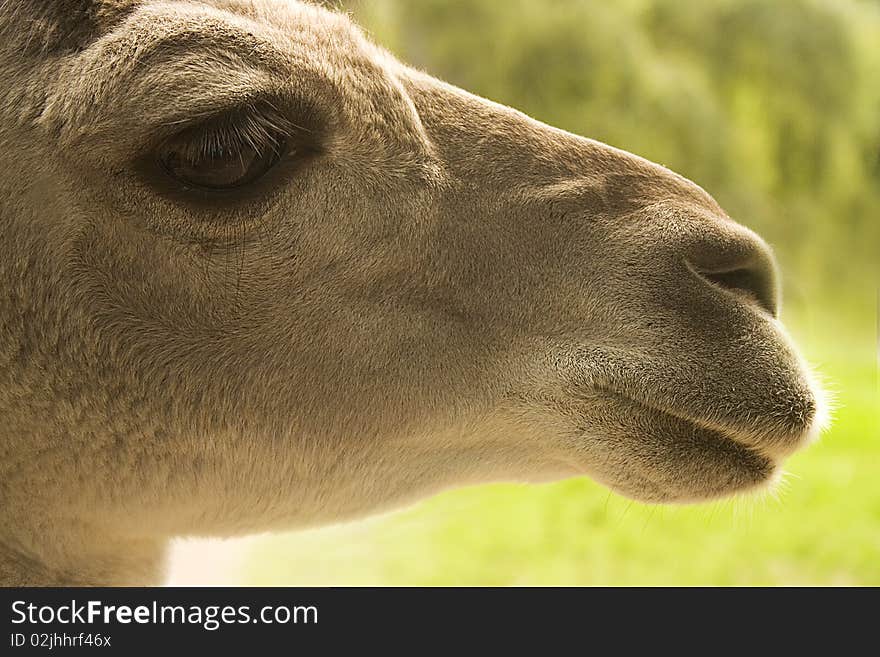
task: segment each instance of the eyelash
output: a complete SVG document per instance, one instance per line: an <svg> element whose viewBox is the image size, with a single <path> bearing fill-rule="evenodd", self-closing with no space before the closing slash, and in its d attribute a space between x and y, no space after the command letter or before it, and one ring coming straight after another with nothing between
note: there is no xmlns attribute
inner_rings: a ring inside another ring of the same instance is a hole
<svg viewBox="0 0 880 657"><path fill-rule="evenodd" d="M308 177L304 175L314 161L324 153L323 142L329 131L327 116L306 101L287 100L280 108L267 101L259 100L201 119L162 137L158 137L140 151L131 164L138 181L147 191L184 214L168 213L157 221L162 230L174 234L185 234L200 241L226 238L231 222L241 231L264 221L283 191L295 194L304 189ZM162 157L173 151L197 160L210 155L212 150L223 149L226 155L246 145L257 150L276 149L277 159L267 172L239 186L217 189L184 184L163 165Z"/></svg>
<svg viewBox="0 0 880 657"><path fill-rule="evenodd" d="M221 116L185 130L163 143L162 147L175 149L182 154L192 159L219 154L227 150L238 149L246 146L258 151L264 149L276 147L291 140L297 132L303 130L294 125L286 118L272 108L268 108L251 105L225 114Z"/></svg>

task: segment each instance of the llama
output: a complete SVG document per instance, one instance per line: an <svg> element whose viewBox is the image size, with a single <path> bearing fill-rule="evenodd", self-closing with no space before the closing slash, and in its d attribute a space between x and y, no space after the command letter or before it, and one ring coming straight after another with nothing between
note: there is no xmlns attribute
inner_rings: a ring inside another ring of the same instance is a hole
<svg viewBox="0 0 880 657"><path fill-rule="evenodd" d="M778 319L778 279L771 250L756 234L731 220L704 190L677 174L629 153L553 128L407 67L373 44L344 16L310 4L273 0L8 0L0 5L0 229L0 583L8 585L153 584L161 581L168 541L176 536L233 536L342 521L405 505L448 488L497 481L547 481L586 475L625 496L657 504L710 500L773 484L786 457L810 442L822 421L820 392Z"/></svg>

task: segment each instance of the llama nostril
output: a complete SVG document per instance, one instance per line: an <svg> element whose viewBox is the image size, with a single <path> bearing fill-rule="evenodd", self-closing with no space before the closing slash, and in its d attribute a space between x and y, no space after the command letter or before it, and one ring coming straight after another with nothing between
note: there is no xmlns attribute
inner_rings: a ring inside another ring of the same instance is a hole
<svg viewBox="0 0 880 657"><path fill-rule="evenodd" d="M695 241L688 246L685 258L688 267L708 284L727 294L732 294L759 306L773 317L778 317L780 302L776 261L770 246L759 236L743 226L730 221L713 223L710 227L703 226Z"/></svg>
<svg viewBox="0 0 880 657"><path fill-rule="evenodd" d="M754 262L749 265L722 271L699 271L700 275L712 284L756 302L774 317L778 317L779 305L779 295L777 287L776 274L772 260Z"/></svg>

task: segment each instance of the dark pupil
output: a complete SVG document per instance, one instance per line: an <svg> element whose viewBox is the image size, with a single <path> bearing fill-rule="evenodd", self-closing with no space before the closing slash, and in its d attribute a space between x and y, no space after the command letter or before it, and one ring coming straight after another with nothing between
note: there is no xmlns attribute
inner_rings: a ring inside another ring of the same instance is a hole
<svg viewBox="0 0 880 657"><path fill-rule="evenodd" d="M241 186L255 180L265 173L277 161L278 149L273 147L267 147L259 151L247 144L235 148L219 147L198 155L194 155L171 150L162 159L162 166L172 177L189 186L211 189L223 189Z"/></svg>

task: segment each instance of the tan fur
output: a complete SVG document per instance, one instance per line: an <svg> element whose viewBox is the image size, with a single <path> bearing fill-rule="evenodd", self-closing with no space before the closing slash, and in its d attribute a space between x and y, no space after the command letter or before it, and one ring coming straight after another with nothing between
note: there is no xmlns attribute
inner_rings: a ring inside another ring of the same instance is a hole
<svg viewBox="0 0 880 657"><path fill-rule="evenodd" d="M231 535L339 521L399 506L449 487L498 480L540 481L587 474L626 496L654 502L687 502L727 495L771 482L781 462L815 433L818 394L776 317L778 301L772 255L758 236L732 221L702 189L672 172L628 153L555 129L410 69L368 42L346 17L296 2L223 0L162 2L6 0L0 4L0 246L0 584L133 584L159 582L167 539L181 535ZM179 124L258 98L268 99L321 146L317 155L284 173L283 183L232 204L192 204L163 196L132 164Z"/></svg>

